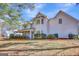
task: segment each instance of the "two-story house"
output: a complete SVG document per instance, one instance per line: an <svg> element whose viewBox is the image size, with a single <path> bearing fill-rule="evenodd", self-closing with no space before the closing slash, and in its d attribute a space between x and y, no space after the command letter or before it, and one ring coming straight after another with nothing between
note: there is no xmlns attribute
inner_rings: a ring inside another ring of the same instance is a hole
<svg viewBox="0 0 79 59"><path fill-rule="evenodd" d="M75 34L78 35L79 32L79 21L73 17L62 11L59 11L56 15L57 16L53 17L54 18L48 19L48 17L47 16L39 12L37 15L32 19L31 23L28 25L31 26L29 29L25 29L25 30L28 30L29 33L30 33L29 35L30 35L30 38L33 38L33 34L37 33L37 32L44 33L44 34L49 35L49 34L58 34L58 36L59 38L68 38L68 36L69 34ZM26 32L27 32L27 31Z"/></svg>

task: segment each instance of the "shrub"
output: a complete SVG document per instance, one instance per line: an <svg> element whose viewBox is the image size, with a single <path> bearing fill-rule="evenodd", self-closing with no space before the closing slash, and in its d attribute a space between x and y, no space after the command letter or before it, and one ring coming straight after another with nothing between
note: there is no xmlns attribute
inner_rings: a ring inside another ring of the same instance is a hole
<svg viewBox="0 0 79 59"><path fill-rule="evenodd" d="M45 39L46 38L46 34L42 33L41 35L40 33L41 38Z"/></svg>
<svg viewBox="0 0 79 59"><path fill-rule="evenodd" d="M35 34L34 35L34 39L45 39L46 38L46 34L42 33L41 34L37 33Z"/></svg>
<svg viewBox="0 0 79 59"><path fill-rule="evenodd" d="M58 38L58 34L54 34L56 38Z"/></svg>
<svg viewBox="0 0 79 59"><path fill-rule="evenodd" d="M10 39L22 39L29 38L29 37L22 35L18 35L10 34L9 40Z"/></svg>
<svg viewBox="0 0 79 59"><path fill-rule="evenodd" d="M78 38L79 40L79 36L78 34Z"/></svg>
<svg viewBox="0 0 79 59"><path fill-rule="evenodd" d="M50 34L46 37L49 39L57 38L56 37L56 36L52 34Z"/></svg>
<svg viewBox="0 0 79 59"><path fill-rule="evenodd" d="M79 35L74 35L74 39L79 39Z"/></svg>
<svg viewBox="0 0 79 59"><path fill-rule="evenodd" d="M10 37L8 38L12 38L10 39L14 38L14 34L10 34Z"/></svg>
<svg viewBox="0 0 79 59"><path fill-rule="evenodd" d="M40 36L41 35L37 33L35 34L34 35L34 39L38 39Z"/></svg>
<svg viewBox="0 0 79 59"><path fill-rule="evenodd" d="M68 35L69 39L73 39L74 38L74 34L70 34Z"/></svg>
<svg viewBox="0 0 79 59"><path fill-rule="evenodd" d="M25 39L28 38L26 39L30 38L28 36L20 35L16 35L15 38L21 39Z"/></svg>

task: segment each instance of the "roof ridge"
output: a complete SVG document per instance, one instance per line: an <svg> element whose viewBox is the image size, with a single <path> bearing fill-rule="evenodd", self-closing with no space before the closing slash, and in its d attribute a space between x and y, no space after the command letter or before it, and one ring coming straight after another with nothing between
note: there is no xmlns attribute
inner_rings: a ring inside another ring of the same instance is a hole
<svg viewBox="0 0 79 59"><path fill-rule="evenodd" d="M38 12L36 16L36 17L40 15L46 17L48 17L46 15L41 12Z"/></svg>
<svg viewBox="0 0 79 59"><path fill-rule="evenodd" d="M52 18L49 19L54 19L58 14L62 12L63 13L77 20L78 21L76 18L70 15L62 10L59 10L57 14Z"/></svg>

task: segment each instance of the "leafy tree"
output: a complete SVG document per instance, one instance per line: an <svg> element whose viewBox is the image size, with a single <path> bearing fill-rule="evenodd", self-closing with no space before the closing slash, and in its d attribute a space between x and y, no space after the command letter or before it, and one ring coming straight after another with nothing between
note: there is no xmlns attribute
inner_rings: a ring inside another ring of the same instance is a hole
<svg viewBox="0 0 79 59"><path fill-rule="evenodd" d="M21 16L23 15L21 13L22 11L24 9L30 8L28 9L33 10L34 8L34 4L24 4L26 3L22 4L23 3L18 4L14 3L14 4L0 3L0 19L3 19L7 25L10 25L11 29L15 29L16 28L20 25L22 24L18 21L21 19L22 20Z"/></svg>

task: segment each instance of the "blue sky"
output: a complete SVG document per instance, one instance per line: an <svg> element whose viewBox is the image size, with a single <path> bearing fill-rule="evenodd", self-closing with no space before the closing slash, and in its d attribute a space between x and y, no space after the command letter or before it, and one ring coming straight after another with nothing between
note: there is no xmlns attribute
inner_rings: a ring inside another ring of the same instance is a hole
<svg viewBox="0 0 79 59"><path fill-rule="evenodd" d="M35 15L39 12L40 12L46 15L47 16L49 17L47 18L52 18L57 14L59 10L61 10L76 18L77 19L79 19L79 6L77 6L73 3L46 3L40 4L42 3L39 3L35 4L35 9L34 10L26 9L23 11L23 17L25 20L26 21L30 21L34 16L35 18Z"/></svg>

